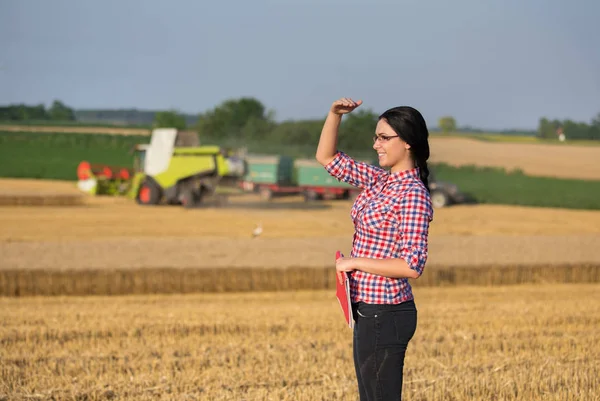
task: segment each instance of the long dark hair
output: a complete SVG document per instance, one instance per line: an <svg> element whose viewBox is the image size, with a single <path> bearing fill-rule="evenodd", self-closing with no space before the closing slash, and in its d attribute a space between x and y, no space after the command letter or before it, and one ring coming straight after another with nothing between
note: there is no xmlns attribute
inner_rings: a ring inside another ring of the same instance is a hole
<svg viewBox="0 0 600 401"><path fill-rule="evenodd" d="M384 119L398 135L404 141L410 145L410 152L414 161L420 172L420 178L428 192L429 190L429 185L428 181L429 173L427 162L430 156L430 151L428 139L429 134L425 120L419 111L409 106L400 106L389 109L379 116L379 119Z"/></svg>

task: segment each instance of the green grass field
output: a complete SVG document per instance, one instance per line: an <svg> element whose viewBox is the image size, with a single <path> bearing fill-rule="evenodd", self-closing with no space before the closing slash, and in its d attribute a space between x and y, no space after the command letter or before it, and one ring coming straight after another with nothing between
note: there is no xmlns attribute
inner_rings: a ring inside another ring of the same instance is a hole
<svg viewBox="0 0 600 401"><path fill-rule="evenodd" d="M451 182L457 185L461 191L470 195L479 203L485 203L545 207L553 207L577 209L600 209L600 181L590 181L570 179L562 179L528 176L519 171L507 171L500 168L467 166L455 167L444 164L431 165L437 180Z"/></svg>
<svg viewBox="0 0 600 401"><path fill-rule="evenodd" d="M112 165L129 167L133 166L133 157L130 152L133 146L138 143L149 143L149 136L138 136L71 134L60 133L52 134L45 133L41 134L34 133L0 132L0 177L69 180L76 180L76 172L77 166L81 161L86 160L91 163L102 163Z"/></svg>
<svg viewBox="0 0 600 401"><path fill-rule="evenodd" d="M93 163L102 163L111 165L131 167L133 163L132 148L135 144L149 142L149 136L96 135L56 133L48 134L9 132L0 132L0 176L10 178L22 178L76 180L76 167L83 160ZM583 209L600 209L600 181L587 181L571 179L562 179L527 176L518 171L510 172L498 168L466 166L457 167L442 164L431 166L437 179L455 183L462 191L467 193L480 203L486 203ZM308 157L301 152L308 150L297 148L294 157ZM276 153L276 148L263 148L264 152Z"/></svg>

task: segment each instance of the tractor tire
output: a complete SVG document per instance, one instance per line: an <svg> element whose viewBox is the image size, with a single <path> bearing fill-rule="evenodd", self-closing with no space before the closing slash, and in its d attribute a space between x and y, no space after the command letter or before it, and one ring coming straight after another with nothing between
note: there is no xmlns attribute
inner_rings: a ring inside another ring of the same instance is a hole
<svg viewBox="0 0 600 401"><path fill-rule="evenodd" d="M188 189L182 193L182 198L181 200L183 207L187 209L194 208L198 207L201 203L201 194L197 191L192 189Z"/></svg>
<svg viewBox="0 0 600 401"><path fill-rule="evenodd" d="M450 203L450 198L445 192L437 190L434 190L431 194L431 198L432 206L435 208L442 208L448 206Z"/></svg>
<svg viewBox="0 0 600 401"><path fill-rule="evenodd" d="M137 203L141 205L156 205L160 202L161 196L161 191L159 187L153 182L149 180L145 180L140 186L136 199Z"/></svg>
<svg viewBox="0 0 600 401"><path fill-rule="evenodd" d="M229 203L229 199L227 195L220 194L215 196L215 206L219 208L222 207L226 207Z"/></svg>

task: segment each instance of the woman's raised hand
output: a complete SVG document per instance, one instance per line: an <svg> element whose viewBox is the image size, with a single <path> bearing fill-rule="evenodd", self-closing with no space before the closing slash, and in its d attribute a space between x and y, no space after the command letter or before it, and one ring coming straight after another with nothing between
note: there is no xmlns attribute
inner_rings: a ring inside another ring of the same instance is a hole
<svg viewBox="0 0 600 401"><path fill-rule="evenodd" d="M352 112L356 108L362 104L362 100L354 101L350 98L341 98L341 99L334 101L331 107L330 111L331 113L341 115Z"/></svg>

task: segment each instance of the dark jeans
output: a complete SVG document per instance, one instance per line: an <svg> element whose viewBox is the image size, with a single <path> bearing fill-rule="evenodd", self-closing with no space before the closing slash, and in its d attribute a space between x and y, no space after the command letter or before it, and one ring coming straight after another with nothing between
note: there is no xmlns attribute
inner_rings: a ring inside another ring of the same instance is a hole
<svg viewBox="0 0 600 401"><path fill-rule="evenodd" d="M359 303L353 305L353 313L355 321L355 326L353 334L353 344L354 360L360 397L360 401L366 401L401 400L403 377L403 372L405 353L409 342L415 333L417 324L417 310L413 300L396 305L382 305Z"/></svg>

